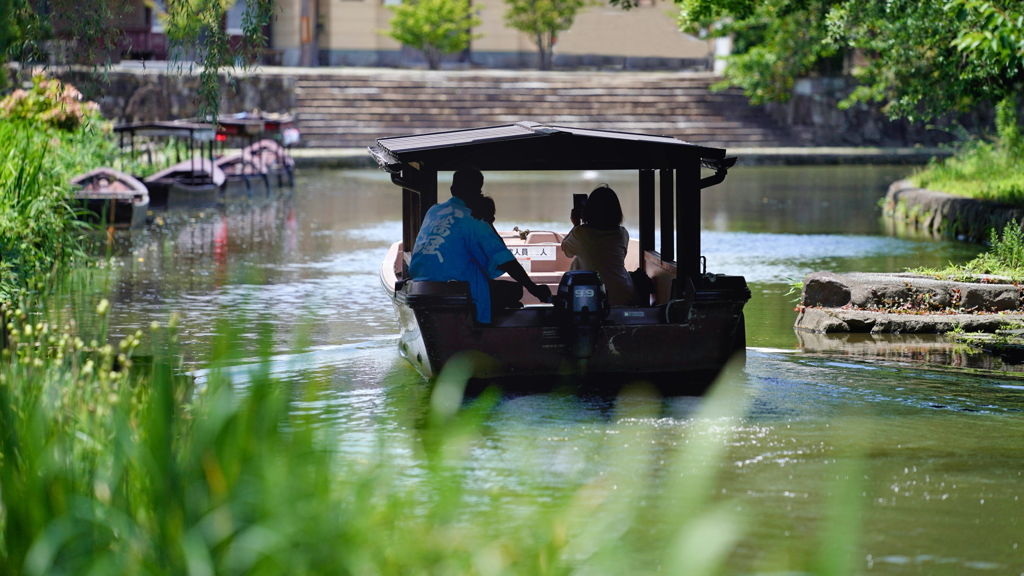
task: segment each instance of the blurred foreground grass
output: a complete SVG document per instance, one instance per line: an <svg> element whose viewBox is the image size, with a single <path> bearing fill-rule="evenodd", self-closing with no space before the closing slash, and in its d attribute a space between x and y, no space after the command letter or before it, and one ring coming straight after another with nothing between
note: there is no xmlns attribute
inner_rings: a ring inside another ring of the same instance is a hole
<svg viewBox="0 0 1024 576"><path fill-rule="evenodd" d="M345 450L351 437L367 431L349 429L328 413L297 409L319 395L326 384L313 377L300 383L273 378L268 371L272 333L240 319L217 331L262 330L263 352L244 383L230 381L225 369L232 351L217 341L211 365L200 382L179 372L174 321L129 336L115 344L106 344L107 301L52 309L40 302L2 311L12 338L0 361L0 524L0 572L7 574L361 574L709 574L724 573L749 521L715 484L729 445L731 428L745 414L749 395L729 371L701 402L684 435L667 454L656 449L655 427L628 424L659 417L644 388L624 391L610 427L615 428L597 446L610 472L561 486L541 498L488 493L470 479L472 448L479 443L498 395L492 390L469 401L462 396L474 365L470 355L453 359L432 387L413 387L393 396L393 433L379 433L370 452ZM810 555L782 554L779 567L804 573L844 574L853 572L859 532L859 482L837 483ZM548 463L522 461L510 473L530 483L531 468ZM857 457L844 462L845 478L857 478Z"/></svg>

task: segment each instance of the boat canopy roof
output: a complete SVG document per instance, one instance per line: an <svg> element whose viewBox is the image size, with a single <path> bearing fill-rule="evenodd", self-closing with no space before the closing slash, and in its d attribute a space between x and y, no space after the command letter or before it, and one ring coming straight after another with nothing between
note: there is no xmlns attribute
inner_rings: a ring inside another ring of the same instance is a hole
<svg viewBox="0 0 1024 576"><path fill-rule="evenodd" d="M368 149L383 171L395 174L403 171L403 165L417 164L438 171L450 171L466 168L485 170L580 170L673 169L699 158L704 167L717 170L728 167L735 159L725 159L726 150L696 145L672 137L557 126L525 121L506 125L377 139L377 145Z"/></svg>

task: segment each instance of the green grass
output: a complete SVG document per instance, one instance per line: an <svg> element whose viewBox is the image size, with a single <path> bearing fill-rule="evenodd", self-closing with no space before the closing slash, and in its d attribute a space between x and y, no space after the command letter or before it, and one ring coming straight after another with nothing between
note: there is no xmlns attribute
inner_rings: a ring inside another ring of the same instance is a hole
<svg viewBox="0 0 1024 576"><path fill-rule="evenodd" d="M911 272L934 276L939 279L943 279L969 282L978 281L977 275L993 275L1003 277L1013 282L1024 282L1024 230L1018 224L1008 224L1001 233L992 230L989 241L990 249L963 265L950 264L944 268L919 268L907 270Z"/></svg>
<svg viewBox="0 0 1024 576"><path fill-rule="evenodd" d="M912 175L910 179L916 186L960 196L1009 204L1024 207L1024 151L1018 147L1008 147L981 141L975 141L961 148L955 156L942 160L934 160L925 168Z"/></svg>

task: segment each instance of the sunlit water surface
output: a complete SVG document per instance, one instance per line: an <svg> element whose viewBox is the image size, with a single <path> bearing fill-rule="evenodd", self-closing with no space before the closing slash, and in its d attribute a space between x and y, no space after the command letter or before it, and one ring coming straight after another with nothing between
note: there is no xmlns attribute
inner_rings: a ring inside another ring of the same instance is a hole
<svg viewBox="0 0 1024 576"><path fill-rule="evenodd" d="M804 352L792 327L795 316L789 283L814 270L898 271L907 267L967 261L978 248L951 242L914 241L883 236L877 204L889 182L906 174L903 167L740 167L731 172L725 184L703 191L703 251L710 271L746 276L754 295L746 308L748 361L739 383L750 402L724 432L728 447L713 496L739 511L746 530L730 565L739 572L772 571L813 553L836 485L830 482L849 471L838 464L849 453L864 457L859 500L864 526L858 565L867 573L1024 574L1024 382L1003 376L929 368L899 361L859 360ZM117 241L111 287L114 332L134 331L179 312L182 349L189 367L200 370L208 360L214 336L232 340L234 362L243 364L269 345L272 372L282 377L323 382L315 399L298 403L298 410L328 413L346 432L345 450L374 452L381 437L403 434L404 393L426 385L397 351L394 312L379 285L378 269L387 247L400 236L400 194L383 173L372 171L300 172L293 193L271 201L233 203L222 209L162 214L159 225ZM624 427L649 431L657 450L667 454L685 437L700 398L641 399L648 417L624 419L614 397L575 391L504 394L469 459L473 481L483 490L534 498L615 471L617 461L603 450ZM498 201L498 229L567 230L571 193L583 193L605 181L621 193L628 227L637 232L636 177L633 173L487 174L486 191Z"/></svg>

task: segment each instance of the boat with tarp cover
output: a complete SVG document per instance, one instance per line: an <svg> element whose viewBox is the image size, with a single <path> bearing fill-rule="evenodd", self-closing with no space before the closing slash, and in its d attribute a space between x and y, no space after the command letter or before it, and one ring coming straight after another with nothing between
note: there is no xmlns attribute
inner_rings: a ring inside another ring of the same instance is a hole
<svg viewBox="0 0 1024 576"><path fill-rule="evenodd" d="M73 196L83 209L80 213L80 217L88 221L119 229L138 228L145 225L150 199L146 186L136 178L112 168L102 167L72 178L70 182L75 188Z"/></svg>
<svg viewBox="0 0 1024 576"><path fill-rule="evenodd" d="M707 273L700 243L700 191L723 181L734 162L723 149L700 146L667 137L519 122L508 125L379 139L369 152L402 192L403 238L391 246L380 268L381 285L393 303L400 323L400 350L426 377L437 375L450 357L465 353L477 358L475 375L480 378L547 375L610 375L643 376L667 385L675 393L700 393L733 355L745 351L744 305L751 296L744 277ZM494 310L491 324L477 323L467 282L415 282L408 271L412 248L427 210L438 202L438 173L465 168L487 171L598 170L632 170L638 174L639 238L630 239L625 265L629 271L639 267L653 280L654 291L647 306L612 306L601 314L582 311L571 290L558 293L572 260L561 252L561 231L499 233L521 262L528 259L531 280L551 287L555 303L542 303L525 293L520 310ZM660 228L660 246L655 246L656 228Z"/></svg>

